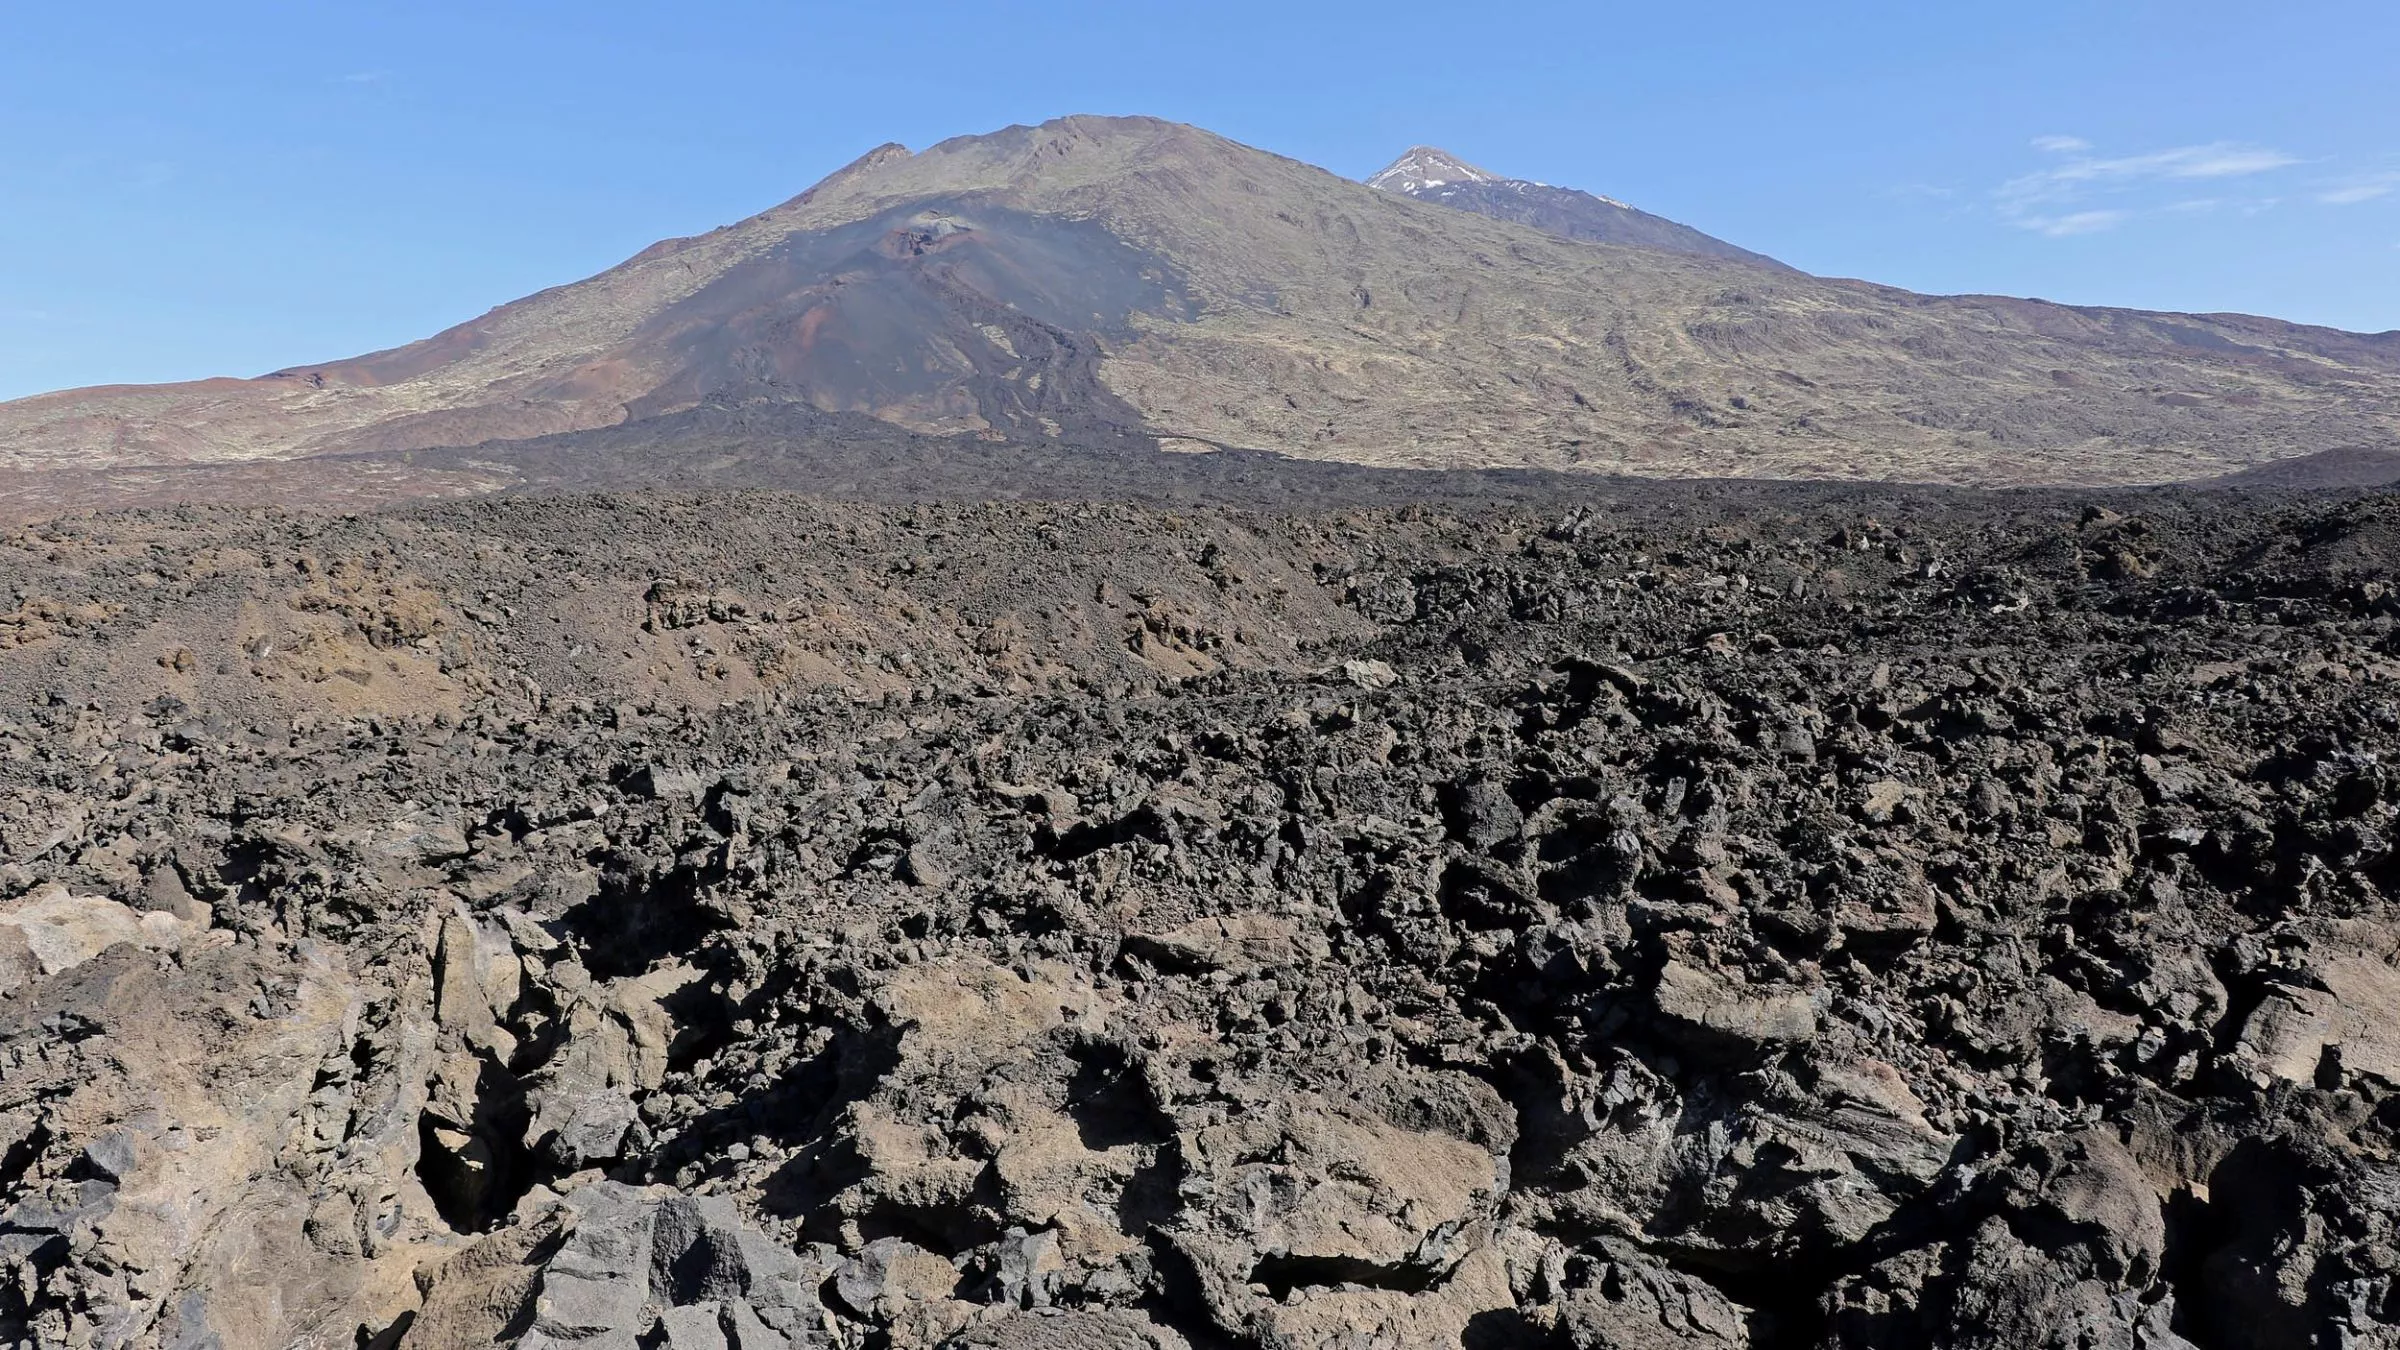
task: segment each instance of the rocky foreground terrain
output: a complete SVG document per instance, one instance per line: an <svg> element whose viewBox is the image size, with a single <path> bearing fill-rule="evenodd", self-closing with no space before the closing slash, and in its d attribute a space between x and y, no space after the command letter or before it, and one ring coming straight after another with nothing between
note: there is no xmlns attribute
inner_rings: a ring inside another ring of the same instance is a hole
<svg viewBox="0 0 2400 1350"><path fill-rule="evenodd" d="M2400 1345L2400 931L2391 897L2400 791L2400 497L2207 494L1938 496L1876 490L1597 487L1555 503L1356 508L835 505L775 494L613 495L452 503L348 517L189 509L88 517L15 532L0 555L0 1343L44 1347L1310 1347L2363 1347Z"/></svg>

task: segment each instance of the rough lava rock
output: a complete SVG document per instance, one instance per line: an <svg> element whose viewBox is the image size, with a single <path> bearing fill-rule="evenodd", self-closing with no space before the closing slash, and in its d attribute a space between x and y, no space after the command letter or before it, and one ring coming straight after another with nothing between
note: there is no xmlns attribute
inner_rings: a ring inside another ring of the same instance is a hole
<svg viewBox="0 0 2400 1350"><path fill-rule="evenodd" d="M2093 1347L2285 1350L2400 1345L2399 499L2185 492L2012 498L1715 485L1574 502L1243 512L1212 507L833 505L768 495L529 498L345 518L193 510L62 520L1 541L0 838L0 1344L31 1347L1039 1348L1213 1350Z"/></svg>

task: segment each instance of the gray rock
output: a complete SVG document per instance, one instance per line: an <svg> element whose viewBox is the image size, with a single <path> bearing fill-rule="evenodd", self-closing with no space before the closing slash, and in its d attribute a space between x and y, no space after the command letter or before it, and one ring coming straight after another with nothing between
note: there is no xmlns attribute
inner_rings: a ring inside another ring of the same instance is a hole
<svg viewBox="0 0 2400 1350"><path fill-rule="evenodd" d="M630 1097L621 1090L600 1088L579 1092L547 1091L536 1093L529 1141L539 1146L562 1170L570 1171L616 1159L638 1115Z"/></svg>

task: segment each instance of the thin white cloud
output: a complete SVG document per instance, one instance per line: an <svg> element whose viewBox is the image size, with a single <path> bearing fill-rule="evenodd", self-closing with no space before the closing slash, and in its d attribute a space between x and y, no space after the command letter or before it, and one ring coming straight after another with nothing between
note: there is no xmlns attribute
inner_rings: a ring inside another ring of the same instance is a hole
<svg viewBox="0 0 2400 1350"><path fill-rule="evenodd" d="M2076 212L2054 217L2040 216L2021 218L2015 222L2021 227L2054 238L2059 238L2098 233L2116 228L2130 218L2131 213L2123 210L2103 209Z"/></svg>
<svg viewBox="0 0 2400 1350"><path fill-rule="evenodd" d="M2155 212L2205 212L2230 204L2223 197L2193 197L2170 193L2176 184L2229 181L2269 174L2301 163L2300 158L2277 149L2234 142L2195 144L2128 156L2098 156L2090 144L2073 137L2047 136L2033 140L2033 147L2061 158L2057 163L2003 182L1993 193L2000 215L2018 227L2056 239L2114 229L2139 215Z"/></svg>
<svg viewBox="0 0 2400 1350"><path fill-rule="evenodd" d="M2319 194L2318 201L2324 204L2340 206L2361 204L2389 195L2396 189L2392 184L2374 184L2370 185L2357 185L2334 189Z"/></svg>
<svg viewBox="0 0 2400 1350"><path fill-rule="evenodd" d="M2035 189L2058 185L2154 180L2198 180L2253 175L2300 164L2299 158L2277 150L2224 143L2181 147L2134 156L2110 158L2080 156L2063 165L2024 176L2015 182Z"/></svg>
<svg viewBox="0 0 2400 1350"><path fill-rule="evenodd" d="M389 72L380 69L347 73L337 77L339 83L358 85L381 83L389 78Z"/></svg>
<svg viewBox="0 0 2400 1350"><path fill-rule="evenodd" d="M2277 150L2221 145L2204 147L2192 147L2116 163L2134 172L2154 171L2175 179L2201 179L2250 175L2272 171L2301 163L2299 158Z"/></svg>
<svg viewBox="0 0 2400 1350"><path fill-rule="evenodd" d="M2245 217L2254 217L2280 206L2284 199L2278 196L2233 196L2197 198L2175 201L2161 208L2164 212L2179 214L2208 214L2224 211L2231 211Z"/></svg>
<svg viewBox="0 0 2400 1350"><path fill-rule="evenodd" d="M2316 194L2315 200L2322 204L2338 206L2358 205L2400 192L2400 171L2357 175L2328 184Z"/></svg>

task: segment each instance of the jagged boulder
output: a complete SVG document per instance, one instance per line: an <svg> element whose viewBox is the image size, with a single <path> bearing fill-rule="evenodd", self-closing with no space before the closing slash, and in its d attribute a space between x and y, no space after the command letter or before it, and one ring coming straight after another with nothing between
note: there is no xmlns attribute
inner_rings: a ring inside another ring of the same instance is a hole
<svg viewBox="0 0 2400 1350"><path fill-rule="evenodd" d="M442 1350L507 1342L529 1350L627 1350L660 1344L706 1350L784 1350L823 1343L822 1312L815 1288L824 1278L785 1246L744 1223L729 1200L604 1182L576 1190L519 1226L468 1248L425 1276L426 1299L404 1344Z"/></svg>

